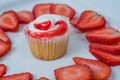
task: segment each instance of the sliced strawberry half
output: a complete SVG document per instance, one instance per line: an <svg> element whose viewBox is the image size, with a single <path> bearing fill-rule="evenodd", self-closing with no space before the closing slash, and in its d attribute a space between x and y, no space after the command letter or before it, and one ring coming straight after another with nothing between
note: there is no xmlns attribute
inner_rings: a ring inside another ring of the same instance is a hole
<svg viewBox="0 0 120 80"><path fill-rule="evenodd" d="M9 38L1 28L0 29L0 40L1 40L9 44L11 43L10 39Z"/></svg>
<svg viewBox="0 0 120 80"><path fill-rule="evenodd" d="M40 23L36 23L34 24L35 28L42 30L48 30L49 29L51 25L51 21L50 20Z"/></svg>
<svg viewBox="0 0 120 80"><path fill-rule="evenodd" d="M97 60L88 59L79 57L73 57L74 62L78 65L80 64L84 64L89 66L93 73L93 79L91 80L106 80L110 77L111 73L111 68L107 65L106 64L101 62Z"/></svg>
<svg viewBox="0 0 120 80"><path fill-rule="evenodd" d="M74 17L76 18L72 18L70 21L70 22L73 26L77 28L78 23L79 19L80 18Z"/></svg>
<svg viewBox="0 0 120 80"><path fill-rule="evenodd" d="M89 47L91 48L89 49L95 49L100 51L107 52L114 55L120 55L120 43L108 45L104 44L95 43L91 43Z"/></svg>
<svg viewBox="0 0 120 80"><path fill-rule="evenodd" d="M41 77L37 80L49 80L49 79L45 77Z"/></svg>
<svg viewBox="0 0 120 80"><path fill-rule="evenodd" d="M56 5L52 5L51 8L51 13L54 14L65 16L71 19L73 18L73 17L76 13L76 12L73 8L68 5L64 4L54 4Z"/></svg>
<svg viewBox="0 0 120 80"><path fill-rule="evenodd" d="M32 74L28 72L24 72L26 73L15 74L6 76L0 78L0 80L34 80L32 78Z"/></svg>
<svg viewBox="0 0 120 80"><path fill-rule="evenodd" d="M71 65L69 66L68 66L60 68L54 70L56 78L56 80L92 80L92 76L91 78L92 74L92 72L91 71L87 65Z"/></svg>
<svg viewBox="0 0 120 80"><path fill-rule="evenodd" d="M33 11L32 11L35 17L36 18L41 15L46 14L50 14L51 12L51 6L55 4L52 3L39 3L41 4L37 4L33 7Z"/></svg>
<svg viewBox="0 0 120 80"><path fill-rule="evenodd" d="M86 10L82 12L77 26L80 31L89 31L94 29L103 28L105 26L106 22L105 18L101 15L92 10Z"/></svg>
<svg viewBox="0 0 120 80"><path fill-rule="evenodd" d="M34 20L34 17L33 13L27 10L20 10L22 11L18 11L17 14L20 22L23 23L28 23Z"/></svg>
<svg viewBox="0 0 120 80"><path fill-rule="evenodd" d="M0 77L1 77L6 73L7 69L6 65L2 64L0 64Z"/></svg>
<svg viewBox="0 0 120 80"><path fill-rule="evenodd" d="M3 30L8 31L12 31L13 32L18 31L19 21L18 22L18 17L15 11L9 10L11 11L4 12L0 17L0 26Z"/></svg>
<svg viewBox="0 0 120 80"><path fill-rule="evenodd" d="M90 49L91 54L95 56L96 58L105 63L109 65L110 66L115 66L120 65L120 55L112 55L106 52L98 51L100 50Z"/></svg>
<svg viewBox="0 0 120 80"><path fill-rule="evenodd" d="M106 27L98 30L92 31L86 34L86 37L89 42L96 43L109 44L114 44L120 42L120 32L117 30L111 27Z"/></svg>
<svg viewBox="0 0 120 80"><path fill-rule="evenodd" d="M10 51L11 47L11 45L7 43L3 42L5 41L0 40L0 57L4 56L6 54Z"/></svg>
<svg viewBox="0 0 120 80"><path fill-rule="evenodd" d="M32 35L28 29L27 31L26 29L25 34L27 34L31 36L36 38L45 37L50 37L62 35L66 32L68 27L67 28L67 23L66 22L62 20L59 20L54 24L58 27L55 29L53 29L46 32L41 32L43 33L36 32L33 34ZM47 24L47 26L48 26L48 25ZM42 27L43 29L43 26Z"/></svg>

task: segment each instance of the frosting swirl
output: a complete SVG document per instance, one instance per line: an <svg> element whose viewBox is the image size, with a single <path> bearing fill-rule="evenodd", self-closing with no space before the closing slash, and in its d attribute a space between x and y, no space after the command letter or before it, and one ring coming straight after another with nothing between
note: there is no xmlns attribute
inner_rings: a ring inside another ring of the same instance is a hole
<svg viewBox="0 0 120 80"><path fill-rule="evenodd" d="M24 28L25 34L29 35L33 37L39 38L44 37L51 37L58 36L62 35L68 31L69 27L68 26L70 25L69 20L67 17L57 15L53 14L47 14L40 16L35 20L29 24L28 23L28 27L27 25L25 29ZM36 25L36 24L38 24L38 29ZM45 28L46 27L48 28Z"/></svg>

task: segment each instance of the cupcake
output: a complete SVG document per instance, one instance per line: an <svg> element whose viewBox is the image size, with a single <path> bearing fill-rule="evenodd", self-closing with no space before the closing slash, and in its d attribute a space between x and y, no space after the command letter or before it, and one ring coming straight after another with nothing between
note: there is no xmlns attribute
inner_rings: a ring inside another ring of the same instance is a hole
<svg viewBox="0 0 120 80"><path fill-rule="evenodd" d="M29 24L25 27L24 32L26 36L29 46L30 49L32 54L39 59L46 60L52 60L57 59L65 55L65 52L66 54L68 44L71 30L70 27L71 26L69 22L69 19L66 17L58 15L52 14L47 14L40 16L35 20Z"/></svg>

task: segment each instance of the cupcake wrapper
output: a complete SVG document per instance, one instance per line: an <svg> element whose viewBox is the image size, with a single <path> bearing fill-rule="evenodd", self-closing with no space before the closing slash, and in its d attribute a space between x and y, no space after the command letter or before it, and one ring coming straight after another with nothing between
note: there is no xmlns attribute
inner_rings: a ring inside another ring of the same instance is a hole
<svg viewBox="0 0 120 80"><path fill-rule="evenodd" d="M50 38L41 38L37 39L39 38L34 38L30 36L26 35L29 45L31 51L34 56L40 59L45 60L52 60L62 57L64 54L65 56L65 54L67 50L68 42L70 34L70 32L66 32L64 35Z"/></svg>

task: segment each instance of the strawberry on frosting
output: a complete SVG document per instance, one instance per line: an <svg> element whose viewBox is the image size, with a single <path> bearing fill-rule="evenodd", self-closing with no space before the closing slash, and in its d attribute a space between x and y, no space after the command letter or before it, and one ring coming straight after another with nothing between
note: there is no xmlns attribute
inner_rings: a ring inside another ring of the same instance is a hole
<svg viewBox="0 0 120 80"><path fill-rule="evenodd" d="M41 37L50 37L59 36L64 34L68 31L69 27L68 26L70 25L69 20L68 18L63 16L52 14L47 14L43 15L39 17L34 21L29 24L25 29L25 34L29 34L30 36L38 38Z"/></svg>

